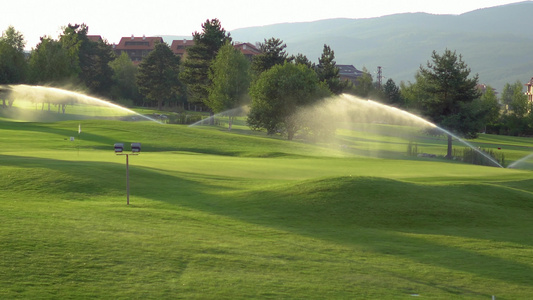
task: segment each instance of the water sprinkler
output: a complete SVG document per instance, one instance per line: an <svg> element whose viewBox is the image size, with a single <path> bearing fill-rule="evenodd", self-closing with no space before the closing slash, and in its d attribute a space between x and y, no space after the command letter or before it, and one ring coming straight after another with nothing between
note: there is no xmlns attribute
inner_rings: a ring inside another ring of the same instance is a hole
<svg viewBox="0 0 533 300"><path fill-rule="evenodd" d="M127 201L127 205L129 205L130 188L129 187L129 155L138 155L141 151L141 143L131 143L131 153L123 153L124 151L124 144L122 143L115 143L114 146L114 150L116 155L125 155L126 157L126 183Z"/></svg>

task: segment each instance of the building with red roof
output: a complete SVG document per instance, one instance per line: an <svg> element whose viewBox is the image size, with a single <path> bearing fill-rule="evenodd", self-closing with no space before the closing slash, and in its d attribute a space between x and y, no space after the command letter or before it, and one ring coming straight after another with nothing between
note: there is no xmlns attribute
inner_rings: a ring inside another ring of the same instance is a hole
<svg viewBox="0 0 533 300"><path fill-rule="evenodd" d="M131 37L122 37L119 44L113 45L113 49L117 56L121 55L122 52L126 52L132 61L137 64L141 62L143 58L147 56L155 47L155 44L164 42L163 37L136 37L132 35ZM187 56L187 49L195 45L194 40L182 39L178 40L173 40L170 48L174 54L180 56L184 60ZM260 54L262 52L254 45L250 43L240 43L238 42L234 44L235 49L240 50L247 58L251 60L253 56Z"/></svg>
<svg viewBox="0 0 533 300"><path fill-rule="evenodd" d="M234 45L234 47L242 52L248 59L252 60L253 56L255 56L261 54L261 51L254 45L250 43L242 43L236 42Z"/></svg>
<svg viewBox="0 0 533 300"><path fill-rule="evenodd" d="M172 50L174 54L180 56L183 60L187 55L187 53L186 49L194 45L194 41L192 40L182 39L184 40L173 40L171 46L171 50Z"/></svg>
<svg viewBox="0 0 533 300"><path fill-rule="evenodd" d="M133 35L130 37L122 37L119 44L113 46L113 49L117 56L121 55L122 52L126 52L130 58L134 63L138 63L152 51L157 43L162 43L164 42L162 37L148 37L144 36L140 37L134 37Z"/></svg>
<svg viewBox="0 0 533 300"><path fill-rule="evenodd" d="M90 41L95 42L103 42L103 37L102 39L101 35L87 35L87 37Z"/></svg>
<svg viewBox="0 0 533 300"><path fill-rule="evenodd" d="M533 103L533 78L531 78L531 80L527 83L525 84L527 89L525 94L528 96L528 102L529 104Z"/></svg>

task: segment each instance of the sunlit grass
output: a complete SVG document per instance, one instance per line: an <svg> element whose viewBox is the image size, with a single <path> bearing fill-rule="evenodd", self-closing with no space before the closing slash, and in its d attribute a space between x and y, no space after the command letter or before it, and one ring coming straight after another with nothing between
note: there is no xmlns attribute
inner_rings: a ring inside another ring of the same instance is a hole
<svg viewBox="0 0 533 300"><path fill-rule="evenodd" d="M146 122L86 121L23 123L0 122L0 190L0 257L0 297L5 298L64 298L153 299L176 298L229 299L271 298L342 299L404 299L416 296L438 299L490 299L493 294L498 298L527 299L533 295L533 245L528 237L533 226L533 193L531 172L446 162L438 160L392 159L356 155L342 148L276 139L219 128L172 126ZM142 142L143 153L130 157L131 205L127 206L125 196L125 157L114 155L112 147L114 142ZM409 139L389 136L381 140L383 149L404 157ZM425 142L430 152L445 149L444 140L428 138ZM351 146L355 147L361 135L345 133ZM527 147L515 149L517 156L529 154ZM515 139L517 147L527 145L527 139ZM379 136L367 134L365 138L380 141ZM498 145L498 137L490 137L490 144ZM501 139L511 148L514 140ZM388 147L391 142L398 144L396 148Z"/></svg>

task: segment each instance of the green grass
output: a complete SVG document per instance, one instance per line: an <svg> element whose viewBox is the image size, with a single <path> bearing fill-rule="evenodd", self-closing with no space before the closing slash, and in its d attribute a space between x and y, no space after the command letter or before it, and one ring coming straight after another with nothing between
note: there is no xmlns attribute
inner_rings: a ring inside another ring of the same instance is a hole
<svg viewBox="0 0 533 300"><path fill-rule="evenodd" d="M243 127L229 133L219 128L174 126L145 122L94 121L85 120L48 123L19 123L0 121L0 297L30 299L214 299L287 298L310 299L410 299L414 294L433 299L489 299L493 294L499 299L530 299L533 295L533 244L530 237L533 224L533 180L531 171L475 166L438 160L408 158L404 155L409 138L398 134L386 137L377 134L346 132L337 135L344 147L283 141L248 132ZM530 154L529 140L486 135L474 141L487 147L499 147L519 158ZM130 157L131 205L125 206L125 157L113 155L112 145L116 142L142 142L143 153ZM445 138L416 136L418 142L428 153L445 152ZM371 150L388 154L367 157ZM78 135L79 122L83 132Z"/></svg>

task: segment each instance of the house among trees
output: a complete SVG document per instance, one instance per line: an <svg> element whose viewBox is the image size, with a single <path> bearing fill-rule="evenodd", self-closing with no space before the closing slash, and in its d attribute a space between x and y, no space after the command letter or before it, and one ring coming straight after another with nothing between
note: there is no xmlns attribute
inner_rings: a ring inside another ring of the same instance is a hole
<svg viewBox="0 0 533 300"><path fill-rule="evenodd" d="M475 87L482 93L480 94L485 94L488 88L489 89L491 90L495 93L493 94L498 94L498 93L495 88L493 88L485 84L479 84Z"/></svg>
<svg viewBox="0 0 533 300"><path fill-rule="evenodd" d="M95 42L103 42L103 37L102 39L101 35L87 35L87 37L90 41Z"/></svg>
<svg viewBox="0 0 533 300"><path fill-rule="evenodd" d="M134 63L139 63L145 57L155 48L155 44L159 42L163 42L163 37L145 37L147 36L139 37L134 37L133 35L130 37L122 37L118 45L114 45L113 49L118 57L122 52L126 52L130 58Z"/></svg>
<svg viewBox="0 0 533 300"><path fill-rule="evenodd" d="M339 70L339 74L341 82L342 81L347 81L345 80L352 82L354 85L357 84L357 79L362 76L364 72L357 69L352 65L336 65Z"/></svg>
<svg viewBox="0 0 533 300"><path fill-rule="evenodd" d="M528 102L529 104L533 103L533 76L529 82L525 84L527 89L526 92L526 94L528 98Z"/></svg>
<svg viewBox="0 0 533 300"><path fill-rule="evenodd" d="M184 40L173 40L171 46L171 50L172 50L174 54L179 56L183 59L187 56L187 52L186 49L194 45L194 41L192 40L182 39Z"/></svg>
<svg viewBox="0 0 533 300"><path fill-rule="evenodd" d="M234 46L235 48L239 50L251 61L254 56L261 54L261 50L260 50L254 45L250 43L244 43L236 42Z"/></svg>
<svg viewBox="0 0 533 300"><path fill-rule="evenodd" d="M155 48L155 44L159 42L164 42L162 37L136 37L132 35L131 37L122 37L118 45L113 45L113 49L118 57L122 52L126 52L132 61L137 64ZM187 48L188 48L194 45L194 40L182 39L180 40L173 40L170 47L174 54L181 57L182 61L187 55ZM260 54L261 52L256 46L250 43L243 43L237 42L234 46L235 48L240 50L247 58L251 60L253 56ZM97 41L98 39L102 40L101 36L90 36L91 40Z"/></svg>

